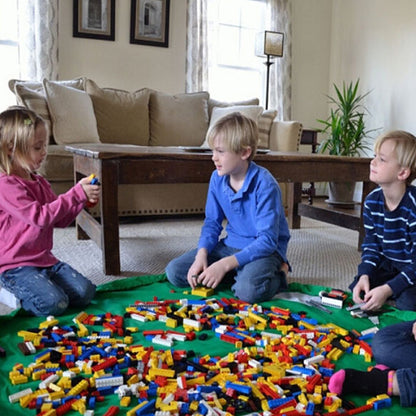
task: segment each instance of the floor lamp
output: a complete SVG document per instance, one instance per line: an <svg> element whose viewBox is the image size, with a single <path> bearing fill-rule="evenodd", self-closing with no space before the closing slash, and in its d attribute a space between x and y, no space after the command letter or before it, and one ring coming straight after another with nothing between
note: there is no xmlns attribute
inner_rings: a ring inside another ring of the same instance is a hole
<svg viewBox="0 0 416 416"><path fill-rule="evenodd" d="M270 67L273 63L272 58L277 57L283 57L283 48L284 34L280 32L265 31L258 34L256 38L256 56L265 57L267 58L265 63L266 67L266 88L265 105L265 109L268 109L269 93Z"/></svg>

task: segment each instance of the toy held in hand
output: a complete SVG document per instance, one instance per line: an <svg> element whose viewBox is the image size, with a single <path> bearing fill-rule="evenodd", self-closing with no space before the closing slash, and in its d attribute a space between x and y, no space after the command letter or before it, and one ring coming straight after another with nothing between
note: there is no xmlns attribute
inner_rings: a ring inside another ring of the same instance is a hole
<svg viewBox="0 0 416 416"><path fill-rule="evenodd" d="M90 184L94 185L100 185L100 181L99 183L98 179L95 174L92 174L87 178L90 179ZM88 202L87 200L86 205L87 208L91 208L97 205L98 201L94 203L91 203L89 200Z"/></svg>

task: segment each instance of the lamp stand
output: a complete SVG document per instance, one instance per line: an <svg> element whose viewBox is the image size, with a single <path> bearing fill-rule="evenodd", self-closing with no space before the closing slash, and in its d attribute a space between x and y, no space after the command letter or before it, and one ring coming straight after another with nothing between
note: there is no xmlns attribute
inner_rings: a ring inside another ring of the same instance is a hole
<svg viewBox="0 0 416 416"><path fill-rule="evenodd" d="M269 93L269 87L270 71L270 67L273 63L270 57L272 55L267 54L267 61L263 63L266 65L266 90L265 103L265 107L266 111L268 109Z"/></svg>

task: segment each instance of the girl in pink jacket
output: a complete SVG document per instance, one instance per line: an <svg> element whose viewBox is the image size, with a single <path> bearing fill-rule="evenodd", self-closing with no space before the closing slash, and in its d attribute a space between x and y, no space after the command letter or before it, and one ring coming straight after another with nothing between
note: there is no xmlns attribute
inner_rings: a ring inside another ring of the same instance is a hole
<svg viewBox="0 0 416 416"><path fill-rule="evenodd" d="M22 107L11 107L0 114L0 284L18 299L25 310L37 316L58 315L64 312L68 306L85 307L95 295L95 285L69 265L58 260L52 253L54 227L65 227L72 223L87 202L96 203L99 197L100 189L99 185L91 185L89 178L83 178L65 194L56 196L47 180L36 173L46 156L49 135L44 121L33 112Z"/></svg>

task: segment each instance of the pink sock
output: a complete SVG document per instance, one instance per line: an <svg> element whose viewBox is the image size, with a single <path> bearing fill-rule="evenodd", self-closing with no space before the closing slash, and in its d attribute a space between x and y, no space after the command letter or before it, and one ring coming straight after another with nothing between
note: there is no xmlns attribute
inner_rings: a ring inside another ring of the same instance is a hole
<svg viewBox="0 0 416 416"><path fill-rule="evenodd" d="M339 371L333 374L330 379L328 384L328 388L330 392L339 395L342 393L344 381L345 379L345 370L339 370Z"/></svg>
<svg viewBox="0 0 416 416"><path fill-rule="evenodd" d="M374 367L380 370L386 370L390 368L382 364L378 364Z"/></svg>

